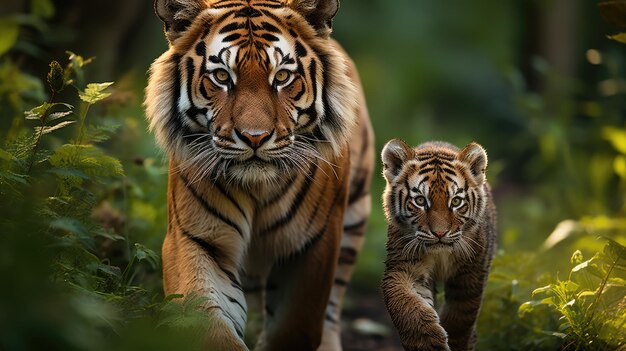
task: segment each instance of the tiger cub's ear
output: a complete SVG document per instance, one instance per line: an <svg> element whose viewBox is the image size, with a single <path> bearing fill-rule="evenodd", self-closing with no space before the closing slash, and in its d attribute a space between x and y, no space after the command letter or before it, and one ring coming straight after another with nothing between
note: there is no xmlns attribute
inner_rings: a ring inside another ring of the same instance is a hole
<svg viewBox="0 0 626 351"><path fill-rule="evenodd" d="M305 17L310 24L317 30L319 36L326 38L330 35L332 27L332 21L339 9L339 0L287 0L290 7Z"/></svg>
<svg viewBox="0 0 626 351"><path fill-rule="evenodd" d="M398 139L393 139L387 143L384 147L381 155L383 164L383 174L389 184L396 179L401 172L403 164L408 160L414 158L415 154L414 150L402 140Z"/></svg>
<svg viewBox="0 0 626 351"><path fill-rule="evenodd" d="M463 149L459 154L457 158L466 164L472 181L478 186L482 185L486 179L485 173L488 162L487 154L484 148L480 145L474 142L472 142Z"/></svg>
<svg viewBox="0 0 626 351"><path fill-rule="evenodd" d="M154 8L157 15L164 23L166 37L171 45L187 28L188 28L199 13L207 7L206 1L200 0L154 0Z"/></svg>

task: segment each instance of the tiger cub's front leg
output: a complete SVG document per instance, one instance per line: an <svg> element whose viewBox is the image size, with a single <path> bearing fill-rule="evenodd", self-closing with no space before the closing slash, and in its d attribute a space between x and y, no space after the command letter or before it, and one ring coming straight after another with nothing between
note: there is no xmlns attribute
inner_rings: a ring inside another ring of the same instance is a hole
<svg viewBox="0 0 626 351"><path fill-rule="evenodd" d="M446 282L445 287L445 301L441 311L441 323L448 333L449 337L449 344L452 350L457 350L461 351L474 349L477 340L476 331L476 321L479 313L482 300L482 296L488 275L488 269L482 261L481 263L467 266Z"/></svg>
<svg viewBox="0 0 626 351"><path fill-rule="evenodd" d="M245 239L241 228L229 220L225 221L220 212L214 211L210 201L207 197L210 192L203 192L200 185L194 184L183 175L170 172L169 209L169 226L162 250L163 262L164 288L166 294L184 294L186 299L198 296L207 299L202 305L208 315L208 326L204 341L204 349L212 350L247 351L248 349L243 340L247 314L247 307L238 272ZM215 191L212 196L217 196Z"/></svg>
<svg viewBox="0 0 626 351"><path fill-rule="evenodd" d="M412 268L408 265L393 263L394 268L386 270L382 282L382 287L385 304L394 324L398 331L403 347L408 351L449 350L447 342L447 336L446 332L439 322L439 318L435 309L432 282L427 276L417 277L411 272Z"/></svg>

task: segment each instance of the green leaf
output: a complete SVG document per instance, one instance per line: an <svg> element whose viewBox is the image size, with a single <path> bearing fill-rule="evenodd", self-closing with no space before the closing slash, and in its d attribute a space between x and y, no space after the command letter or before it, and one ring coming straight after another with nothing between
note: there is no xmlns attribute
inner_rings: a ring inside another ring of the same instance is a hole
<svg viewBox="0 0 626 351"><path fill-rule="evenodd" d="M106 98L112 94L103 92L114 83L112 82L106 82L104 83L92 83L88 84L84 92L79 92L79 96L81 100L90 104L93 104Z"/></svg>
<svg viewBox="0 0 626 351"><path fill-rule="evenodd" d="M66 84L64 76L64 70L61 66L57 61L52 61L50 64L50 70L48 74L46 79L49 86L52 91L57 92L61 92L64 88Z"/></svg>
<svg viewBox="0 0 626 351"><path fill-rule="evenodd" d="M43 104L25 112L25 118L29 120L40 120L45 114L50 107L51 104L47 103L43 103Z"/></svg>
<svg viewBox="0 0 626 351"><path fill-rule="evenodd" d="M546 285L548 286L541 287L536 289L532 291L532 296L550 291L554 288L553 287L552 285Z"/></svg>
<svg viewBox="0 0 626 351"><path fill-rule="evenodd" d="M112 157L105 155L103 151L92 145L86 145L66 144L56 150L49 160L51 164L57 168L78 171L88 176L94 180L100 180L104 178L124 176L124 172L120 161ZM80 184L80 181L73 179L76 184Z"/></svg>
<svg viewBox="0 0 626 351"><path fill-rule="evenodd" d="M53 113L48 116L48 121L54 121L54 120L62 118L72 114L74 112L72 111L66 111L64 112L59 112Z"/></svg>
<svg viewBox="0 0 626 351"><path fill-rule="evenodd" d="M115 241L125 240L125 238L115 233L111 230L100 229L95 232L96 235L100 237Z"/></svg>
<svg viewBox="0 0 626 351"><path fill-rule="evenodd" d="M615 241L609 238L605 238L608 242L606 246L604 247L603 252L604 259L605 259L607 264L613 265L615 269L626 270L626 247Z"/></svg>
<svg viewBox="0 0 626 351"><path fill-rule="evenodd" d="M536 304L537 303L531 302L529 300L529 302L522 303L518 309L518 314L521 316L525 314L526 313L532 312Z"/></svg>
<svg viewBox="0 0 626 351"><path fill-rule="evenodd" d="M146 261L153 269L157 269L159 265L160 259L159 255L158 255L153 251L140 244L136 243L134 244L135 250L135 257L140 261Z"/></svg>
<svg viewBox="0 0 626 351"><path fill-rule="evenodd" d="M579 298L591 296L595 296L597 294L594 291L586 290L582 291L576 296Z"/></svg>
<svg viewBox="0 0 626 351"><path fill-rule="evenodd" d="M5 179L12 182L19 183L24 185L28 184L28 180L27 182L28 177L27 175L19 174L13 172L9 170L1 170L0 168L0 179Z"/></svg>
<svg viewBox="0 0 626 351"><path fill-rule="evenodd" d="M567 338L567 334L562 333L558 332L552 332L550 335L557 337L561 339L565 339Z"/></svg>
<svg viewBox="0 0 626 351"><path fill-rule="evenodd" d="M31 0L31 12L35 15L42 18L47 19L52 18L55 14L55 9L54 5L51 0Z"/></svg>
<svg viewBox="0 0 626 351"><path fill-rule="evenodd" d="M84 85L84 72L83 68L94 60L94 58L85 59L81 56L74 53L70 51L66 51L69 57L70 62L66 68L65 73L65 79L67 84L74 84L78 89L82 89ZM71 80L72 74L75 78L75 81Z"/></svg>
<svg viewBox="0 0 626 351"><path fill-rule="evenodd" d="M93 143L97 143L109 140L115 131L118 130L121 125L116 123L108 122L108 124L91 125L87 127L85 138Z"/></svg>
<svg viewBox="0 0 626 351"><path fill-rule="evenodd" d="M0 19L0 55L2 55L12 48L16 42L18 37L19 31L19 26L17 22L11 20L5 19Z"/></svg>
<svg viewBox="0 0 626 351"><path fill-rule="evenodd" d="M556 305L554 299L555 298L549 297L547 298L543 298L545 299L540 300L538 304L551 306L555 306Z"/></svg>
<svg viewBox="0 0 626 351"><path fill-rule="evenodd" d="M69 110L73 110L73 106L69 104L63 103L49 103L45 102L45 103L25 112L25 118L29 120L41 120L46 114L50 109L59 106L64 106ZM56 112L61 115L59 115L54 118L49 120L57 119L66 116L72 112L70 111L65 111L63 112Z"/></svg>
<svg viewBox="0 0 626 351"><path fill-rule="evenodd" d="M584 260L582 252L580 250L576 250L573 254L571 258L570 257L570 262L573 264L581 264L583 261Z"/></svg>
<svg viewBox="0 0 626 351"><path fill-rule="evenodd" d="M16 160L15 156L8 152L2 149L0 149L0 159L2 159L8 161L14 161Z"/></svg>
<svg viewBox="0 0 626 351"><path fill-rule="evenodd" d="M75 235L80 239L86 241L90 241L91 237L88 230L84 224L80 221L76 219L72 218L63 217L54 220L50 224L50 228L68 232Z"/></svg>
<svg viewBox="0 0 626 351"><path fill-rule="evenodd" d="M76 122L77 121L64 121L53 126L39 127L35 127L35 131L38 133L47 134L72 124Z"/></svg>

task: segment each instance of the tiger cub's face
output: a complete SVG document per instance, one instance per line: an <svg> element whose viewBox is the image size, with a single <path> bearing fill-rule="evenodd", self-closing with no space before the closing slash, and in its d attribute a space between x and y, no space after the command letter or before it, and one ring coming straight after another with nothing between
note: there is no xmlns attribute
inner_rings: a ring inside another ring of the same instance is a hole
<svg viewBox="0 0 626 351"><path fill-rule="evenodd" d="M400 140L392 140L384 148L382 156L387 184L383 200L387 219L400 230L401 240L406 240L407 254L412 255L420 251L464 249L469 238L463 235L464 231L477 224L474 218L480 218L485 208L485 170L487 163L487 155L480 145L473 143L461 151L449 144L437 142L427 143L413 149Z"/></svg>
<svg viewBox="0 0 626 351"><path fill-rule="evenodd" d="M224 176L246 183L269 182L287 172L310 169L307 164L337 153L344 143L347 127L351 122L342 118L355 105L350 93L355 90L346 74L345 64L328 41L329 24L337 9L337 0L317 0L318 7L303 7L306 0L233 0L211 1L189 0L156 0L157 12L164 22L171 46L169 51L152 66L146 101L149 118L159 141L182 165L196 167L200 177ZM164 114L158 107L168 102L170 106Z"/></svg>

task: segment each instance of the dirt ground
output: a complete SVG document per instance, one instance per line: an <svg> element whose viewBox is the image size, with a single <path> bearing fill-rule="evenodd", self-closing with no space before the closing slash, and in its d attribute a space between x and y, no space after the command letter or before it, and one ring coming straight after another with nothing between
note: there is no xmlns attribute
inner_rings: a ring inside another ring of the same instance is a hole
<svg viewBox="0 0 626 351"><path fill-rule="evenodd" d="M394 328L391 320L386 310L380 293L376 292L357 291L349 288L347 295L353 307L344 309L342 323L342 342L344 351L403 351L397 333Z"/></svg>

